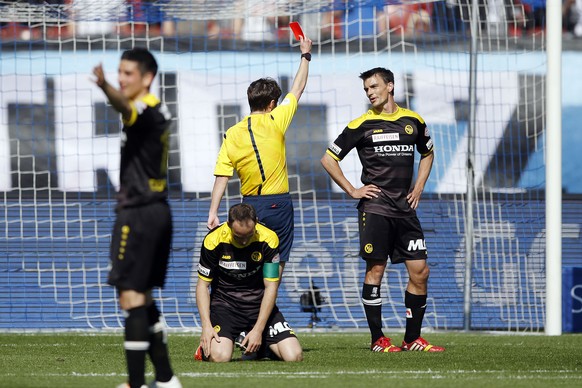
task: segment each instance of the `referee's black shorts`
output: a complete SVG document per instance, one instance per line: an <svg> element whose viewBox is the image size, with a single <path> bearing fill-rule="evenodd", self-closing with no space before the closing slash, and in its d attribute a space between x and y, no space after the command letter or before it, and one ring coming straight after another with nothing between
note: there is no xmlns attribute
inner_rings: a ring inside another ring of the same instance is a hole
<svg viewBox="0 0 582 388"><path fill-rule="evenodd" d="M108 283L120 289L144 292L155 287L164 287L172 238L172 218L169 203L162 201L136 207L123 208L118 211L112 234L112 240L110 254L112 267L109 274Z"/></svg>
<svg viewBox="0 0 582 388"><path fill-rule="evenodd" d="M360 255L363 259L368 260L387 261L389 257L393 264L400 263L409 260L414 260L427 259L427 253L424 235L420 222L416 216L403 218L398 218L359 211L359 227Z"/></svg>

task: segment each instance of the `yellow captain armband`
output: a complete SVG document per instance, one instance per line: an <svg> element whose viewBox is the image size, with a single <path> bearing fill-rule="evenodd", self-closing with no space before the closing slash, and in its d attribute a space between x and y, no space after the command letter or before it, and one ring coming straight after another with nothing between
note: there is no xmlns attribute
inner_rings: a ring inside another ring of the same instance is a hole
<svg viewBox="0 0 582 388"><path fill-rule="evenodd" d="M279 264L277 263L265 263L263 266L263 278L269 281L278 281L279 279Z"/></svg>

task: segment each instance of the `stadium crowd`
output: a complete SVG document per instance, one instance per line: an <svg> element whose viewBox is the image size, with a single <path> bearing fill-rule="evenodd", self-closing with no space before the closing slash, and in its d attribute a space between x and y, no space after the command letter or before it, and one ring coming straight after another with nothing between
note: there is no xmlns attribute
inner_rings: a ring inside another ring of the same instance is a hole
<svg viewBox="0 0 582 388"><path fill-rule="evenodd" d="M232 6L241 17L229 19L201 21L185 21L164 12L164 5L172 5L172 0L159 1L149 0L38 0L18 1L0 1L0 8L9 6L13 3L24 3L47 6L47 10L62 8L66 13L60 13L57 21L45 27L31 23L3 21L0 25L0 36L3 40L34 40L109 35L140 35L173 37L197 35L212 39L235 39L247 41L271 41L287 39L289 34L288 24L291 19L287 16L276 17L259 15L256 10L260 9L261 14L271 14L276 4L273 0L260 1L261 7L256 6L257 0L231 0ZM467 33L471 4L470 0L450 0L413 4L388 4L383 0L330 0L325 12L301 14L298 20L307 27L306 33L316 42L354 37L360 34L377 36L388 33L408 36L426 33ZM545 0L479 0L479 15L482 31L488 34L518 36L538 33L545 28ZM582 38L582 0L563 0L563 30L565 39ZM359 18L362 23L354 23Z"/></svg>

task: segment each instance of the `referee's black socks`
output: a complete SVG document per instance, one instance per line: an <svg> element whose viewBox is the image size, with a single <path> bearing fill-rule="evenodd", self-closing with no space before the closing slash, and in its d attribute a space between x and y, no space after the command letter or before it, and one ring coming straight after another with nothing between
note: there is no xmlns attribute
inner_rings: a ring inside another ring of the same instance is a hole
<svg viewBox="0 0 582 388"><path fill-rule="evenodd" d="M404 342L409 343L419 338L421 334L422 323L426 308L427 295L416 295L405 291L406 323L406 330L404 338Z"/></svg>
<svg viewBox="0 0 582 388"><path fill-rule="evenodd" d="M148 314L145 306L140 306L126 311L127 315L125 321L125 340L124 345L126 356L129 379L131 387L140 387L145 384L145 359L147 351L150 346L149 337L149 333Z"/></svg>

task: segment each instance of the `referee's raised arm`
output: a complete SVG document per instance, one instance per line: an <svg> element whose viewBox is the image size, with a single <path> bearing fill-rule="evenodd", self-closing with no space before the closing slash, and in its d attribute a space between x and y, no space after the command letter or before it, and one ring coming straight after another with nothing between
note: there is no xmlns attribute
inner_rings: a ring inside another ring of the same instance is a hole
<svg viewBox="0 0 582 388"><path fill-rule="evenodd" d="M301 36L300 39L300 44L301 54L300 65L293 82L292 88L289 92L295 96L298 101L302 95L306 85L308 77L309 67L309 63L311 60L311 54L312 42L309 38Z"/></svg>

